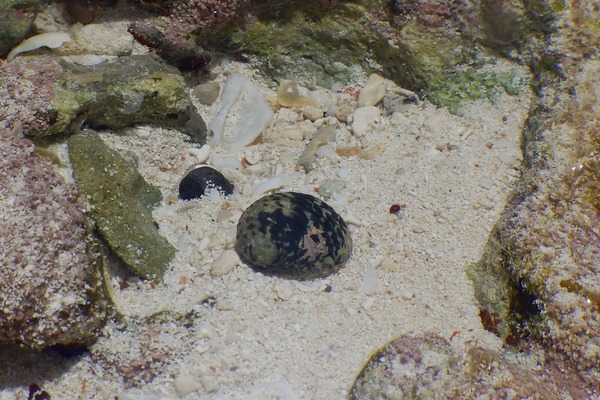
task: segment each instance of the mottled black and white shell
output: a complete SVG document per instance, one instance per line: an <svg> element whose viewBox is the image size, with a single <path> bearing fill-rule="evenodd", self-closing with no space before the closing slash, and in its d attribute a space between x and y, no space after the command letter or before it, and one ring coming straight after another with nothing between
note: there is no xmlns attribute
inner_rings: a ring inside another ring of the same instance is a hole
<svg viewBox="0 0 600 400"><path fill-rule="evenodd" d="M339 270L349 258L352 250L352 240L346 224L331 206L311 195L293 192L284 192L262 197L247 208L238 221L235 249L241 260L255 270L265 274L298 279L311 279L327 276Z"/></svg>

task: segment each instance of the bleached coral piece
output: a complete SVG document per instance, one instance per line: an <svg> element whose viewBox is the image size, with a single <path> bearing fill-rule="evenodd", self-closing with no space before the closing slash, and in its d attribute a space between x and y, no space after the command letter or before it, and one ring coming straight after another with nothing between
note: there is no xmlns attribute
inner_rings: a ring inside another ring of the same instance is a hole
<svg viewBox="0 0 600 400"><path fill-rule="evenodd" d="M18 54L34 50L42 47L57 48L66 42L70 42L71 37L68 33L62 32L49 32L34 36L25 40L10 52L7 57L7 61L13 60Z"/></svg>

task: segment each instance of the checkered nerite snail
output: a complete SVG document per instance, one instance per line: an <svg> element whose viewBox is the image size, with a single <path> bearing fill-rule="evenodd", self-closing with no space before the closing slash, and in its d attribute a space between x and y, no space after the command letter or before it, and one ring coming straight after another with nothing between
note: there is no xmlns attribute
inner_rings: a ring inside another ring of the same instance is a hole
<svg viewBox="0 0 600 400"><path fill-rule="evenodd" d="M269 275L299 279L313 279L327 276L339 270L349 258L352 250L352 240L346 224L331 206L311 195L293 192L284 192L263 197L252 204L243 212L238 223L235 249L241 260L256 271Z"/></svg>

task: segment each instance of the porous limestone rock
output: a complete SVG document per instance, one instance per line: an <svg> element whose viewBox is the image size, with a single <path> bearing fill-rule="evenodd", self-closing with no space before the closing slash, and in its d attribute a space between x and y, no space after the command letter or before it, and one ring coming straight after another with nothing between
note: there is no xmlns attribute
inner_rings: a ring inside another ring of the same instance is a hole
<svg viewBox="0 0 600 400"><path fill-rule="evenodd" d="M533 398L538 397L555 400L589 395L581 381L570 371L559 369L557 365L540 366L533 363L523 366L511 360L506 353L499 353L474 344L465 351L459 352L452 347L449 341L435 334L427 332L420 335L405 334L392 341L373 354L356 379L348 396L348 400L379 399L428 399L503 398Z"/></svg>

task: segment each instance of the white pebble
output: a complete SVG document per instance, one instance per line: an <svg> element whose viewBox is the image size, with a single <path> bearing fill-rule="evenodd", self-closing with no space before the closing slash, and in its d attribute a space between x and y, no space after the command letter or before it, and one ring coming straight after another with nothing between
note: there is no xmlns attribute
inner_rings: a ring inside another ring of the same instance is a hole
<svg viewBox="0 0 600 400"><path fill-rule="evenodd" d="M282 172L276 176L256 186L252 191L251 196L254 198L258 197L267 192L278 188L282 186L287 182L288 178L286 173Z"/></svg>
<svg viewBox="0 0 600 400"><path fill-rule="evenodd" d="M413 291L406 289L401 289L398 293L399 296L404 299L407 300L411 299L415 297L415 293Z"/></svg>
<svg viewBox="0 0 600 400"><path fill-rule="evenodd" d="M207 235L206 237L203 237L197 247L198 252L202 252L208 249L210 244L210 239Z"/></svg>
<svg viewBox="0 0 600 400"><path fill-rule="evenodd" d="M277 284L274 288L278 298L285 301L289 300L293 295L294 292L291 286L287 284Z"/></svg>
<svg viewBox="0 0 600 400"><path fill-rule="evenodd" d="M226 169L241 170L244 168L240 160L236 157L232 155L222 156L213 153L210 157L210 163L215 169L220 170Z"/></svg>
<svg viewBox="0 0 600 400"><path fill-rule="evenodd" d="M321 146L320 146L316 149L315 154L319 156L329 158L334 160L338 158L338 156L335 150L331 144L327 143Z"/></svg>
<svg viewBox="0 0 600 400"><path fill-rule="evenodd" d="M211 149L211 145L205 144L200 149L196 148L188 148L187 150L187 154L196 158L196 162L199 163L203 163L207 161L209 157Z"/></svg>
<svg viewBox="0 0 600 400"><path fill-rule="evenodd" d="M281 381L277 382L274 382L262 384L255 386L249 395L247 400L255 400L268 398L277 399L296 400L300 400L300 398L295 392L293 388L290 384L285 381Z"/></svg>
<svg viewBox="0 0 600 400"><path fill-rule="evenodd" d="M353 116L352 129L355 135L359 136L363 136L367 133L371 131L376 125L380 115L381 111L378 107L374 106L367 106L356 109Z"/></svg>
<svg viewBox="0 0 600 400"><path fill-rule="evenodd" d="M246 149L244 153L244 157L249 164L254 165L258 163L262 160L262 156L261 152L255 149Z"/></svg>
<svg viewBox="0 0 600 400"><path fill-rule="evenodd" d="M219 257L213 261L210 268L210 272L212 276L222 276L227 274L231 272L240 262L239 258L237 254L234 250L229 249L223 251Z"/></svg>
<svg viewBox="0 0 600 400"><path fill-rule="evenodd" d="M346 179L349 175L351 171L351 168L347 166L341 166L338 170L337 174L340 179Z"/></svg>
<svg viewBox="0 0 600 400"><path fill-rule="evenodd" d="M217 381L214 377L209 376L205 376L201 378L201 382L204 389L207 393L213 393L218 391L219 389L219 385Z"/></svg>
<svg viewBox="0 0 600 400"><path fill-rule="evenodd" d="M376 293L378 282L378 274L376 269L372 266L368 266L365 270L362 283L360 288L360 292L368 295L372 295Z"/></svg>
<svg viewBox="0 0 600 400"><path fill-rule="evenodd" d="M368 311L374 304L375 303L375 299L373 297L369 297L364 301L362 302L361 306L364 310Z"/></svg>
<svg viewBox="0 0 600 400"><path fill-rule="evenodd" d="M183 397L189 394L197 391L202 388L202 385L191 376L184 373L176 377L174 381L175 391L179 397Z"/></svg>
<svg viewBox="0 0 600 400"><path fill-rule="evenodd" d="M385 95L387 87L386 79L381 76L377 74L371 74L368 79L365 85L361 90L358 99L358 107L369 106L373 106L381 101Z"/></svg>
<svg viewBox="0 0 600 400"><path fill-rule="evenodd" d="M347 211L344 217L343 218L346 223L349 224L357 226L362 226L363 224L363 222L348 211Z"/></svg>

